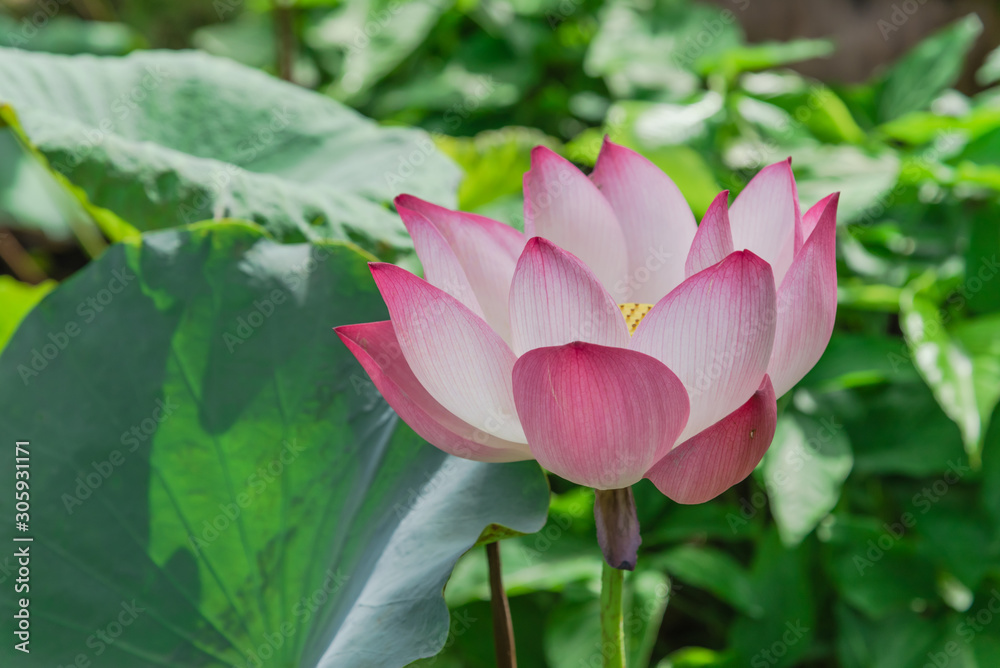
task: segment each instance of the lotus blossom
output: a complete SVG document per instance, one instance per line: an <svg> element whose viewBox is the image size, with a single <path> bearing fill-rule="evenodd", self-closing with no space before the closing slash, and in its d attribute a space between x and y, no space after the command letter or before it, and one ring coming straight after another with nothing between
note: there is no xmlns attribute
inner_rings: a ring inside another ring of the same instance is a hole
<svg viewBox="0 0 1000 668"><path fill-rule="evenodd" d="M524 181L525 233L484 216L452 211L404 194L395 201L425 271L426 280L392 264L373 263L369 266L391 317L388 321L343 326L336 329L392 408L423 438L447 453L488 463L532 459L567 480L601 490L623 489L647 477L666 495L682 504L706 502L748 476L770 445L776 426L776 398L790 389L817 362L830 339L836 312L835 238L837 194L825 198L802 215L789 160L763 168L728 207L728 191L718 194L699 225L677 186L654 164L627 148L606 141L590 176L545 147L535 147Z"/></svg>

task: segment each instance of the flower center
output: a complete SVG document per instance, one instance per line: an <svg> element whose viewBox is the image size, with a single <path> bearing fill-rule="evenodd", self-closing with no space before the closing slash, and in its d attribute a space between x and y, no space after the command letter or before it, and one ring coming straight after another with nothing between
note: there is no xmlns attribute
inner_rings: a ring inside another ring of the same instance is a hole
<svg viewBox="0 0 1000 668"><path fill-rule="evenodd" d="M627 325L629 329L630 335L633 335L640 323L653 307L653 304L627 303L622 303L619 307L625 319Z"/></svg>

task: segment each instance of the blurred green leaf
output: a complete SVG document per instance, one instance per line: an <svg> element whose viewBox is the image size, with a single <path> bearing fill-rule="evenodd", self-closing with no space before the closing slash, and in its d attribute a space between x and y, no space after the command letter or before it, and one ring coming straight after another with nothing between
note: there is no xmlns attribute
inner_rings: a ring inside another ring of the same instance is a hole
<svg viewBox="0 0 1000 668"><path fill-rule="evenodd" d="M879 120L883 122L892 120L909 112L923 110L941 92L955 82L961 71L967 54L982 31L982 22L976 14L970 14L932 36L910 51L892 66L880 80L878 102Z"/></svg>
<svg viewBox="0 0 1000 668"><path fill-rule="evenodd" d="M927 273L912 282L902 294L900 323L916 367L930 387L945 413L959 426L967 452L974 466L978 466L981 454L983 436L993 409L1000 397L1000 365L987 342L983 343L981 337L966 336L971 342L989 346L982 354L974 356L946 328L946 315L938 306L932 296L936 278L933 273ZM996 329L996 320L986 325L991 331Z"/></svg>
<svg viewBox="0 0 1000 668"><path fill-rule="evenodd" d="M460 210L473 211L504 196L521 194L524 173L530 169L530 158L532 147L543 145L558 151L560 142L538 131L527 128L510 127L497 131L486 132L470 138L440 135L435 138L438 147L466 171L458 192Z"/></svg>
<svg viewBox="0 0 1000 668"><path fill-rule="evenodd" d="M451 8L454 0L426 0L402 2L385 2L381 0L348 0L335 3L339 6L305 31L305 42L325 61L326 69L336 76L336 80L328 91L336 100L348 101L366 91L412 53L424 40L443 14Z"/></svg>
<svg viewBox="0 0 1000 668"><path fill-rule="evenodd" d="M37 13L16 20L0 12L0 46L62 54L124 55L134 49L144 46L144 39L132 28L124 23L103 21L86 21L70 16L48 16L40 28L36 25Z"/></svg>
<svg viewBox="0 0 1000 668"><path fill-rule="evenodd" d="M696 4L690 4L668 0L656 0L647 4L621 0L613 0L604 7L598 29L587 52L583 67L588 75L603 77L612 93L619 98L635 97L642 90L664 91L669 99L676 100L698 89L698 78L692 72L698 60L739 45L743 38L733 11Z"/></svg>
<svg viewBox="0 0 1000 668"><path fill-rule="evenodd" d="M720 52L709 53L697 59L694 66L696 71L704 76L716 73L721 73L728 78L733 78L741 73L761 70L831 55L834 51L834 42L822 39L797 39L786 42L766 42L749 45L735 46Z"/></svg>
<svg viewBox="0 0 1000 668"><path fill-rule="evenodd" d="M875 625L842 603L836 605L834 610L837 630L837 655L844 668L911 668L927 666L928 659L927 654L939 645L943 633L933 622L909 611L898 613Z"/></svg>
<svg viewBox="0 0 1000 668"><path fill-rule="evenodd" d="M1000 47L995 48L987 55L982 64L976 72L976 82L982 86L988 86L995 83L1000 80Z"/></svg>
<svg viewBox="0 0 1000 668"><path fill-rule="evenodd" d="M761 609L754 599L754 591L749 575L744 567L727 553L707 546L689 545L677 546L659 554L653 560L654 565L685 584L708 591L737 610L752 617L761 615Z"/></svg>
<svg viewBox="0 0 1000 668"><path fill-rule="evenodd" d="M893 514L886 520L874 517L852 516L840 513L835 513L819 532L824 545L825 566L840 598L873 620L883 619L890 615L909 611L912 605L937 601L935 565L918 552L913 530L923 517L916 506L909 506L904 510Z"/></svg>
<svg viewBox="0 0 1000 668"><path fill-rule="evenodd" d="M729 630L729 649L734 655L733 666L769 665L783 668L794 665L807 652L816 632L816 614L812 586L807 575L806 555L802 547L791 549L784 547L776 532L771 531L757 546L751 570L751 578L755 600L763 612L759 616L752 618L744 616L738 617Z"/></svg>
<svg viewBox="0 0 1000 668"><path fill-rule="evenodd" d="M821 358L799 383L800 387L814 388L821 392L889 382L912 382L919 379L908 359L908 354L904 343L897 339L884 336L851 334L835 332Z"/></svg>
<svg viewBox="0 0 1000 668"><path fill-rule="evenodd" d="M851 470L853 458L843 425L825 418L821 420L786 414L780 419L773 443L766 454L759 469L782 540L787 545L797 545L833 509L840 497L841 487Z"/></svg>

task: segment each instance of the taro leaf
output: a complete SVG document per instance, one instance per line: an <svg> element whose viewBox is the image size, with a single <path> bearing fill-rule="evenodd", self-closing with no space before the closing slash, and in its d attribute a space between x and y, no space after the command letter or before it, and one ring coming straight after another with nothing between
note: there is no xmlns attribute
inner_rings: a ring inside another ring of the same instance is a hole
<svg viewBox="0 0 1000 668"><path fill-rule="evenodd" d="M350 239L372 250L383 244L403 249L412 247L400 221L385 208L393 196L405 191L450 207L459 175L457 168L436 150L426 133L400 128L381 128L327 97L302 89L231 61L195 52L137 52L123 58L69 57L0 49L0 100L14 108L27 139L41 150L51 165L84 191L91 203L110 210L144 230L167 228L201 220L237 217L257 221L282 240Z"/></svg>
<svg viewBox="0 0 1000 668"><path fill-rule="evenodd" d="M983 327L975 327L975 320L953 331L946 330L947 313L937 305L934 273L927 273L913 280L903 293L900 302L900 323L915 366L924 378L944 412L959 426L966 451L975 467L980 462L984 434L994 407L1000 399L1000 367L996 364L995 336L1000 326L1000 322L987 318L982 319ZM958 294L970 291L967 283Z"/></svg>
<svg viewBox="0 0 1000 668"><path fill-rule="evenodd" d="M843 425L833 416L816 420L802 416L788 414L780 420L773 444L768 451L759 470L763 479L782 541L787 545L796 545L834 508L840 497L841 488L852 468L853 458Z"/></svg>
<svg viewBox="0 0 1000 668"><path fill-rule="evenodd" d="M30 535L32 652L14 662L26 666L78 665L77 656L115 666L398 666L438 652L448 634L448 614L441 592L454 563L492 522L529 533L544 523L549 490L536 464L491 465L451 458L417 438L382 401L330 326L385 318L384 307L367 272L365 257L343 244L279 245L250 225L225 222L159 232L115 246L53 292L26 318L0 358L0 420L9 439L0 479L0 511L13 521L14 439L30 441ZM3 616L10 621L15 601L7 594L0 601ZM0 664L12 666L13 642L4 642ZM0 537L10 547L14 522L8 521Z"/></svg>
<svg viewBox="0 0 1000 668"><path fill-rule="evenodd" d="M892 120L909 112L925 109L936 96L956 81L961 72L966 56L983 29L982 21L973 13L948 26L920 44L901 59L887 72L882 80L878 96L879 120L883 122Z"/></svg>

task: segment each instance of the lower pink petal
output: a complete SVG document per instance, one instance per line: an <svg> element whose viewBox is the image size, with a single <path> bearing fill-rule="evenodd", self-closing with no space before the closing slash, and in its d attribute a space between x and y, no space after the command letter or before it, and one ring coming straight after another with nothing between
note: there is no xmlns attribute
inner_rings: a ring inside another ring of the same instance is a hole
<svg viewBox="0 0 1000 668"><path fill-rule="evenodd" d="M414 376L398 344L391 321L383 321L334 328L337 334L362 365L379 392L405 423L431 444L452 455L485 462L505 462L532 459L527 445L503 440L476 428L452 414L433 398Z"/></svg>
<svg viewBox="0 0 1000 668"><path fill-rule="evenodd" d="M688 416L688 396L678 378L664 365L652 357L625 349L575 342L567 345L530 350L517 361L513 372L515 404L533 456L546 468L569 481L599 489L615 489L629 486L640 480L659 454L670 448L683 428Z"/></svg>
<svg viewBox="0 0 1000 668"><path fill-rule="evenodd" d="M680 503L687 504L703 503L717 496L747 477L757 465L770 445L775 432L777 416L775 394L769 378L765 376L760 387L745 404L718 422L678 446L653 466L646 475L663 494Z"/></svg>
<svg viewBox="0 0 1000 668"><path fill-rule="evenodd" d="M790 389L812 368L822 355L830 339L836 317L837 299L836 254L836 216L838 197L836 193L822 201L826 203L811 233L800 250L780 286L777 299L778 310L774 344L768 372L772 378L777 395L781 396Z"/></svg>

